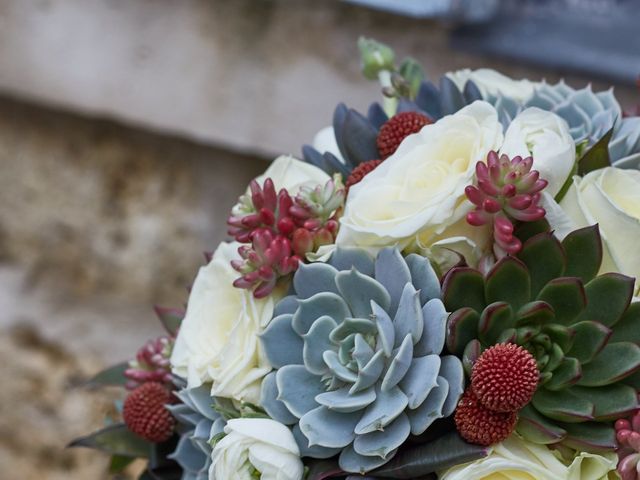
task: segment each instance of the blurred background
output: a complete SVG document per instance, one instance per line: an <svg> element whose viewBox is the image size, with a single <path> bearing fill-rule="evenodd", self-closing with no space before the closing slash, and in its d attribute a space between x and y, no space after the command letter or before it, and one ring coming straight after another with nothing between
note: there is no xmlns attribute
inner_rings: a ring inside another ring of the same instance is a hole
<svg viewBox="0 0 640 480"><path fill-rule="evenodd" d="M268 161L281 153L299 154L302 143L310 143L316 131L330 123L334 106L341 100L360 110L379 97L379 87L360 76L356 40L362 34L390 44L402 58L408 54L421 62L432 80L453 69L491 67L516 78L557 80L562 77L577 88L593 80L595 89L614 85L621 104L628 107L640 101L634 82L640 72L640 3L636 0L405 0L323 0L0 0L0 384L0 462L2 479L106 479L107 458L89 451L66 451L61 448L74 437L98 428L116 392L91 393L77 386L98 368L130 358L144 341L161 333L151 305L180 306L187 300L187 288L204 259L201 251L211 251L225 236L225 220L229 210L250 179L266 168Z"/></svg>

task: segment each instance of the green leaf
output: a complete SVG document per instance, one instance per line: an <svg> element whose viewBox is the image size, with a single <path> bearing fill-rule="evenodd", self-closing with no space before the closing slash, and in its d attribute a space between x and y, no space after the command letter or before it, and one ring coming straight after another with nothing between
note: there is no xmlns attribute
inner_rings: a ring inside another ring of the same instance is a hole
<svg viewBox="0 0 640 480"><path fill-rule="evenodd" d="M631 386L637 390L638 391L640 391L640 370L639 370L634 373L628 377L627 377L623 380L624 384Z"/></svg>
<svg viewBox="0 0 640 480"><path fill-rule="evenodd" d="M533 301L522 306L516 315L518 326L525 325L543 325L548 324L553 321L555 317L555 313L548 303L540 301Z"/></svg>
<svg viewBox="0 0 640 480"><path fill-rule="evenodd" d="M598 225L592 225L569 233L562 242L567 257L566 269L564 275L567 276L578 277L585 283L593 279L597 274L601 266L603 253L602 242Z"/></svg>
<svg viewBox="0 0 640 480"><path fill-rule="evenodd" d="M149 458L153 445L130 431L124 424L115 424L102 429L89 435L75 439L67 447L83 447L95 449L107 452L113 455L134 458Z"/></svg>
<svg viewBox="0 0 640 480"><path fill-rule="evenodd" d="M579 320L595 320L604 325L609 327L615 324L626 310L633 296L634 286L634 279L618 273L606 273L595 278L585 285L585 291L587 298L587 305Z"/></svg>
<svg viewBox="0 0 640 480"><path fill-rule="evenodd" d="M178 330L185 315L185 311L181 309L176 308L162 307L158 306L154 306L154 310L162 323L167 332L173 336L177 335Z"/></svg>
<svg viewBox="0 0 640 480"><path fill-rule="evenodd" d="M570 277L562 277L553 280L546 285L538 295L537 299L548 303L553 309L555 313L556 322L565 325L571 325L574 321L582 312L586 305L586 296L582 282L578 278Z"/></svg>
<svg viewBox="0 0 640 480"><path fill-rule="evenodd" d="M523 244L531 238L541 233L550 232L551 228L547 220L543 218L543 219L533 222L519 222L516 226L514 230L514 234Z"/></svg>
<svg viewBox="0 0 640 480"><path fill-rule="evenodd" d="M615 383L632 374L640 368L640 347L634 343L628 342L620 342L616 343L609 343L603 349L592 361L587 364L583 364L583 376L577 384L583 386L603 386Z"/></svg>
<svg viewBox="0 0 640 480"><path fill-rule="evenodd" d="M612 136L614 128L613 127L607 132L578 160L578 175L583 176L592 171L611 166L608 146Z"/></svg>
<svg viewBox="0 0 640 480"><path fill-rule="evenodd" d="M471 308L461 308L450 315L447 321L447 337L446 341L449 351L457 355L461 355L469 342L476 338L478 331L478 327L480 320L480 316L476 311Z"/></svg>
<svg viewBox="0 0 640 480"><path fill-rule="evenodd" d="M552 233L541 233L527 240L518 256L528 268L531 279L531 296L535 297L548 282L555 278L561 277L565 271L566 261L566 255L560 243Z"/></svg>
<svg viewBox="0 0 640 480"><path fill-rule="evenodd" d="M507 256L497 262L487 275L485 282L485 296L487 304L495 302L507 302L512 306L513 310L517 310L523 305L531 299L531 279L524 263L514 257Z"/></svg>
<svg viewBox="0 0 640 480"><path fill-rule="evenodd" d="M581 422L592 420L595 406L590 402L573 394L567 390L555 391L551 391L544 388L539 388L533 398L531 403L539 412L552 419L570 423Z"/></svg>
<svg viewBox="0 0 640 480"><path fill-rule="evenodd" d="M539 444L552 444L561 441L566 435L566 431L540 414L530 405L526 405L518 414L519 418L516 429L518 433L531 442Z"/></svg>
<svg viewBox="0 0 640 480"><path fill-rule="evenodd" d="M563 352L565 352L569 350L572 344L576 332L572 329L558 324L552 323L553 324L548 324L543 327L543 332L549 336L552 341L560 347Z"/></svg>
<svg viewBox="0 0 640 480"><path fill-rule="evenodd" d="M484 280L482 274L474 269L466 267L457 267L450 270L446 275L443 284L443 303L445 304L447 311L453 311L467 307L471 308L479 312L483 310L486 305L484 293Z"/></svg>
<svg viewBox="0 0 640 480"><path fill-rule="evenodd" d="M485 457L488 452L487 448L466 443L455 430L431 442L413 447L400 452L389 462L382 467L369 473L374 477L400 479L411 479L447 469L458 464L465 463Z"/></svg>
<svg viewBox="0 0 640 480"><path fill-rule="evenodd" d="M588 422L580 424L560 424L567 432L567 436L562 443L567 446L576 450L596 453L615 449L617 445L615 438L615 431L611 425L594 422Z"/></svg>
<svg viewBox="0 0 640 480"><path fill-rule="evenodd" d="M631 304L620 320L614 326L612 335L610 339L610 342L629 341L640 345L640 302L636 302Z"/></svg>
<svg viewBox="0 0 640 480"><path fill-rule="evenodd" d="M462 361L465 372L468 377L471 377L473 366L481 354L483 350L481 343L476 339L474 339L467 344L463 352Z"/></svg>
<svg viewBox="0 0 640 480"><path fill-rule="evenodd" d="M611 330L605 326L597 322L589 321L584 321L575 324L571 328L574 332L573 345L566 355L577 358L580 363L586 364L591 361L604 347L609 341Z"/></svg>
<svg viewBox="0 0 640 480"><path fill-rule="evenodd" d="M594 416L597 421L610 421L632 414L638 407L638 399L636 391L633 387L621 384L617 384L604 387L595 387L595 388L575 386L570 389L572 393L593 403L595 407Z"/></svg>
<svg viewBox="0 0 640 480"><path fill-rule="evenodd" d="M577 174L578 170L578 162L576 161L573 166L570 173L559 191L556 195L554 199L559 204L569 190L573 183L573 177ZM576 146L577 154L579 151L579 145ZM581 144L584 145L585 143Z"/></svg>
<svg viewBox="0 0 640 480"><path fill-rule="evenodd" d="M425 75L421 65L413 58L407 57L400 66L399 71L400 74L407 83L409 88L408 95L411 100L415 99L422 83L425 77Z"/></svg>
<svg viewBox="0 0 640 480"><path fill-rule="evenodd" d="M552 391L564 390L566 388L576 383L581 378L582 374L581 366L577 359L570 357L565 357L557 368L553 371L553 375L549 381L545 384L545 388Z"/></svg>
<svg viewBox="0 0 640 480"><path fill-rule="evenodd" d="M96 388L104 386L124 386L128 380L124 375L125 370L130 367L128 362L123 362L106 369L100 372L86 382L83 386L90 388Z"/></svg>
<svg viewBox="0 0 640 480"><path fill-rule="evenodd" d="M483 344L488 345L492 345L496 343L497 339L502 332L515 326L515 321L512 308L507 302L496 302L487 306L480 316L480 320L478 328L479 337Z"/></svg>
<svg viewBox="0 0 640 480"><path fill-rule="evenodd" d="M113 455L111 458L109 468L109 472L111 475L120 473L129 465L136 459L131 457L126 457L118 455Z"/></svg>

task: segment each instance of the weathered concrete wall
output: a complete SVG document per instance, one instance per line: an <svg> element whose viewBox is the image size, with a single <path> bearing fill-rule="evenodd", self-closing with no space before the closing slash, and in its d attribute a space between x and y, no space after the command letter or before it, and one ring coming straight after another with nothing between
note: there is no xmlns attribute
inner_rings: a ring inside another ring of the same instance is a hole
<svg viewBox="0 0 640 480"><path fill-rule="evenodd" d="M563 72L540 71L449 50L446 30L437 24L403 18L352 6L335 0L180 0L43 0L36 2L6 0L0 1L0 90L56 106L109 117L234 148L268 153L298 153L301 144L310 141L315 131L329 122L336 102L343 100L363 109L377 94L376 84L364 82L359 72L356 38L360 35L374 36L393 45L401 55L411 55L420 60L434 78L451 69L492 65L513 75L557 79ZM622 88L620 92L627 100L633 92ZM581 85L586 79L570 77Z"/></svg>

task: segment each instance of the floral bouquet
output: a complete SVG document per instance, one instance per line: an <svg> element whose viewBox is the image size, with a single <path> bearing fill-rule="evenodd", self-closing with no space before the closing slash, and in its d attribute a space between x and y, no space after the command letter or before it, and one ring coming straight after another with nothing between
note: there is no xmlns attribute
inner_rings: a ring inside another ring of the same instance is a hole
<svg viewBox="0 0 640 480"><path fill-rule="evenodd" d="M640 303L634 303L640 266L640 118L623 113L612 91L576 90L565 84L512 80L492 70L456 71L431 84L415 61L406 58L398 67L392 51L380 42L360 40L364 76L381 81L384 98L364 115L340 103L335 111L332 124L302 149L302 161L283 155L251 183L228 217L228 231L233 240L220 244L197 274L185 309L155 308L168 333L142 347L133 360L97 374L92 385L121 385L129 391L120 409L123 420L71 443L111 452L114 473L137 457L149 460L141 479L225 480L420 479L640 479Z"/></svg>

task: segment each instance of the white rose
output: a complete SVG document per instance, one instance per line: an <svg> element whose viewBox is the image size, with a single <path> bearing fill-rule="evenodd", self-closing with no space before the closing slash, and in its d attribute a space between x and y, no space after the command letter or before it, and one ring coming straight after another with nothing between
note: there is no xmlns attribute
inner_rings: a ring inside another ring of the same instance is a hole
<svg viewBox="0 0 640 480"><path fill-rule="evenodd" d="M507 130L501 152L513 157L519 155L523 157L532 156L534 161L533 169L539 171L541 177L550 183L545 191L554 196L559 192L571 173L575 162L575 142L569 132L569 128L565 120L553 113L533 107L525 110L512 121Z"/></svg>
<svg viewBox="0 0 640 480"><path fill-rule="evenodd" d="M209 471L209 480L254 480L257 471L261 480L303 480L304 467L300 457L299 449L291 432L287 427L271 419L258 419L242 418L229 420L225 428L226 436L215 445L212 452L212 464Z"/></svg>
<svg viewBox="0 0 640 480"><path fill-rule="evenodd" d="M343 163L345 163L336 141L335 132L333 126L327 126L319 131L315 136L313 142L313 147L320 153L328 152L332 154Z"/></svg>
<svg viewBox="0 0 640 480"><path fill-rule="evenodd" d="M320 168L287 155L283 155L275 159L264 173L254 179L262 186L266 178L272 178L277 191L283 188L293 195L297 194L300 188L304 186L309 186L314 187L318 185L323 185L332 178Z"/></svg>
<svg viewBox="0 0 640 480"><path fill-rule="evenodd" d="M361 181L350 189L336 244L376 247L398 244L403 247L416 239L422 248L429 248L437 241L441 241L449 236L464 236L475 229L464 224L464 216L473 206L465 199L464 190L466 186L473 183L476 162L485 159L490 150L498 150L503 140L502 129L495 110L489 103L477 101L452 115L444 117L434 124L425 126L421 131L405 138L395 153ZM447 235L447 227L455 226L455 234Z"/></svg>
<svg viewBox="0 0 640 480"><path fill-rule="evenodd" d="M583 452L576 456L571 463L562 461L545 446L525 441L513 434L508 439L492 448L488 456L476 461L451 468L439 476L439 480L607 480L611 471L615 470L617 462L615 454L600 455Z"/></svg>
<svg viewBox="0 0 640 480"><path fill-rule="evenodd" d="M638 248L638 239L640 239L640 171L619 169L614 167L609 167L593 171L583 177L574 177L573 184L560 204L562 208L576 228L598 223L605 248L602 268L603 272L611 271L620 272L631 277L640 278L640 256Z"/></svg>
<svg viewBox="0 0 640 480"><path fill-rule="evenodd" d="M187 379L189 389L207 382L213 382L212 395L255 403L259 402L261 380L271 369L262 349L258 335L272 318L275 295L262 299L255 299L250 291L236 288L232 284L238 274L230 265L230 261L238 258L237 249L240 243L220 243L209 265L200 268L190 294L186 315L180 328L171 359L172 370L175 374Z"/></svg>
<svg viewBox="0 0 640 480"><path fill-rule="evenodd" d="M523 103L531 97L534 93L535 87L539 84L526 79L520 80L515 80L503 74L492 69L483 68L476 70L464 69L452 72L448 72L446 76L453 81L460 90L463 90L468 80L473 81L480 91L484 98L493 97L500 95L511 98L519 102Z"/></svg>

